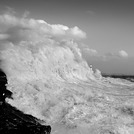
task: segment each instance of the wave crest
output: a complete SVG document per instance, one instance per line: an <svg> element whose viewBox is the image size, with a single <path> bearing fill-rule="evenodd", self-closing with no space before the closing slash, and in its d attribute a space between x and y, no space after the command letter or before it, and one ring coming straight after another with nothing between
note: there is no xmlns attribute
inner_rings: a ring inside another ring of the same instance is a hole
<svg viewBox="0 0 134 134"><path fill-rule="evenodd" d="M87 63L83 60L81 55L80 50L77 46L77 44L72 42L73 41L67 41L66 44L61 42L60 45L55 46L53 45L42 45L46 43L47 42L43 42L36 44L31 44L28 42L23 42L16 46L12 45L7 49L1 52L2 56L2 59L7 62L5 62L4 69L6 68L6 73L15 78L22 79L25 81L33 79L43 79L45 82L45 79L54 79L70 81L85 80L92 79L94 76L92 69L88 67Z"/></svg>

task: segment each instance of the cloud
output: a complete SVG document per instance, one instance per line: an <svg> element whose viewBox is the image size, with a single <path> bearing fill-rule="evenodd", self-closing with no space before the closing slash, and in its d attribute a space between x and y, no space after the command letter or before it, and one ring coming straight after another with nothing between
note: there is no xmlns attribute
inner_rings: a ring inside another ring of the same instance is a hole
<svg viewBox="0 0 134 134"><path fill-rule="evenodd" d="M123 58L127 58L128 56L127 52L123 50L121 50L117 52L110 52L105 54L104 57L105 60L111 59L116 58L114 59Z"/></svg>
<svg viewBox="0 0 134 134"><path fill-rule="evenodd" d="M7 34L0 34L0 40L4 40L9 38L9 35Z"/></svg>
<svg viewBox="0 0 134 134"><path fill-rule="evenodd" d="M76 26L72 28L70 28L66 26L59 24L49 24L43 20L38 20L31 18L21 17L23 18L18 18L13 15L7 14L2 14L4 15L0 15L0 27L2 30L0 31L1 35L1 40L7 38L3 36L5 35L3 34L11 36L10 37L9 40L10 41L14 43L15 41L19 41L24 40L22 41L28 40L35 41L40 40L44 40L44 39L46 36L52 38L54 38L58 40L65 40L72 39L79 40L85 38L86 38L86 33L84 32Z"/></svg>
<svg viewBox="0 0 134 134"><path fill-rule="evenodd" d="M88 55L93 56L97 56L98 54L97 50L88 48L84 48L84 53L85 51Z"/></svg>
<svg viewBox="0 0 134 134"><path fill-rule="evenodd" d="M128 57L128 53L126 51L122 50L119 51L119 56L124 58Z"/></svg>
<svg viewBox="0 0 134 134"><path fill-rule="evenodd" d="M110 52L102 54L98 53L97 50L88 48L84 48L83 51L87 56L89 58L91 59L89 60L98 61L108 61L113 59L117 60L115 59L121 60L126 59L128 56L127 52L123 50L121 50L117 52Z"/></svg>
<svg viewBox="0 0 134 134"><path fill-rule="evenodd" d="M29 16L30 12L26 10L23 15L23 18L25 18Z"/></svg>
<svg viewBox="0 0 134 134"><path fill-rule="evenodd" d="M75 27L70 29L69 33L77 37L81 38L85 38L86 37L86 33L85 33L76 26Z"/></svg>
<svg viewBox="0 0 134 134"><path fill-rule="evenodd" d="M9 14L12 15L16 14L15 10L13 10L15 9L8 6L6 6L4 12L5 14Z"/></svg>

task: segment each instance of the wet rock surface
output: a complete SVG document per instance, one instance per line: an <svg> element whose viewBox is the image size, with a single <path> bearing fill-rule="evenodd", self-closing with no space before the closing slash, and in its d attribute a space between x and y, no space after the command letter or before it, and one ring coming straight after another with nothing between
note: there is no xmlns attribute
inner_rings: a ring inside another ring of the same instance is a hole
<svg viewBox="0 0 134 134"><path fill-rule="evenodd" d="M5 74L1 71L0 74L0 133L3 134L12 134L10 133L17 134L26 134L24 133L33 134L50 134L51 130L51 127L49 126L45 126L40 124L38 119L34 118L33 116L27 115L25 114L13 107L5 101L5 99L6 97L11 98L12 93L8 90L7 90L5 85L7 82Z"/></svg>

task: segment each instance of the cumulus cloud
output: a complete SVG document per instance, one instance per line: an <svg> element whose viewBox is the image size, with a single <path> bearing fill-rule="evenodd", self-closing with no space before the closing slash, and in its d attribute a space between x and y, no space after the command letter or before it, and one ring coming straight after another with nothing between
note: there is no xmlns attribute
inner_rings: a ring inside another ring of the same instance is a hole
<svg viewBox="0 0 134 134"><path fill-rule="evenodd" d="M127 52L123 50L121 50L117 52L110 52L105 54L105 59L118 58L127 58L128 56Z"/></svg>
<svg viewBox="0 0 134 134"><path fill-rule="evenodd" d="M97 50L88 48L84 48L84 50L88 55L93 56L97 56L98 54Z"/></svg>
<svg viewBox="0 0 134 134"><path fill-rule="evenodd" d="M122 50L119 51L119 56L124 58L128 57L128 53L126 51Z"/></svg>
<svg viewBox="0 0 134 134"><path fill-rule="evenodd" d="M49 24L43 20L38 20L31 18L21 17L23 18L18 18L13 15L7 14L2 14L4 15L0 15L0 40L5 39L14 43L14 42L23 40L23 41L27 40L34 41L40 40L44 40L44 37L48 37L58 39L56 40L61 40L72 39L79 40L85 38L86 38L86 33L81 30L76 26L72 28L70 28L66 26L59 24ZM10 38L7 37L10 36Z"/></svg>

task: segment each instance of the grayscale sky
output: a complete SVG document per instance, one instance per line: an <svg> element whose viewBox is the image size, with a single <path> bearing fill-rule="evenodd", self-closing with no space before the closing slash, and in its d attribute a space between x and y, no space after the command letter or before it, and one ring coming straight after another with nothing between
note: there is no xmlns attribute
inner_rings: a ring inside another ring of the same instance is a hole
<svg viewBox="0 0 134 134"><path fill-rule="evenodd" d="M0 0L0 12L2 13L6 10L13 11L14 9L17 14L22 14L25 12L30 17L37 19L43 19L47 22L51 24L62 24L71 27L77 26L81 29L87 34L87 38L83 41L88 47L82 48L82 52L84 57L88 62L89 64L93 64L93 67L100 69L104 73L121 74L125 74L134 75L134 0Z"/></svg>

